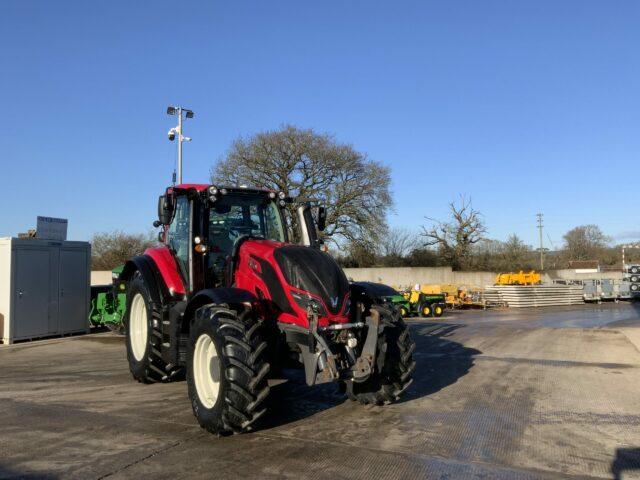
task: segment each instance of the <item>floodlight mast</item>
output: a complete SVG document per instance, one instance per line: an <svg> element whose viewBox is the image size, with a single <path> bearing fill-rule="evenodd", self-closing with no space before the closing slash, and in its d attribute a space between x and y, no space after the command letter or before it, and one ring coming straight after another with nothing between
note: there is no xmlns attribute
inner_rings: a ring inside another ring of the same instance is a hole
<svg viewBox="0 0 640 480"><path fill-rule="evenodd" d="M192 139L183 135L183 129L182 125L183 121L183 112L187 118L193 118L194 114L191 110L178 106L169 106L167 109L167 115L178 115L178 126L171 130L177 133L178 142L177 143L178 154L177 169L177 183L182 184L183 161L182 154L182 141L190 141ZM169 139L173 140L170 134Z"/></svg>

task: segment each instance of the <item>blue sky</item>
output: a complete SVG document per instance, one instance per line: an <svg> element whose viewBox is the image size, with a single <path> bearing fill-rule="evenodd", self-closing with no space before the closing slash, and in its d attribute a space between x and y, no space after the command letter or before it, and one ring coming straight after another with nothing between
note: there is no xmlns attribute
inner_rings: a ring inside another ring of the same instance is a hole
<svg viewBox="0 0 640 480"><path fill-rule="evenodd" d="M36 215L68 217L70 239L88 239L93 232L106 230L147 231L155 218L156 197L169 182L176 151L165 135L175 120L164 113L167 104L183 104L197 113L185 132L195 139L185 146L185 181L206 181L210 167L237 137L291 123L331 133L392 168L395 205L389 224L417 229L424 216L445 217L447 203L464 193L484 215L491 237L502 239L514 232L533 245L537 240L535 213L543 211L548 235L557 247L565 230L580 224L595 223L621 241L640 240L639 176L640 122L640 3L634 1L353 1L117 2L4 0L0 17L0 88L3 110L0 120L0 158L5 189L0 235L14 235L34 225Z"/></svg>

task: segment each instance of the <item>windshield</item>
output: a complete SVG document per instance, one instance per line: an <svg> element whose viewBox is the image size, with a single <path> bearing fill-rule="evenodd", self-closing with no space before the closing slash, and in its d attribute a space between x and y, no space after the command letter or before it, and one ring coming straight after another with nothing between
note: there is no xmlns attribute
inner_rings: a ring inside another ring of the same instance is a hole
<svg viewBox="0 0 640 480"><path fill-rule="evenodd" d="M235 194L227 194L210 207L209 222L209 266L213 269L216 276L220 279L237 240L246 236L284 242L285 238L282 218L275 202L263 196Z"/></svg>
<svg viewBox="0 0 640 480"><path fill-rule="evenodd" d="M285 241L281 216L275 202L261 196L247 196L230 194L220 199L210 208L209 225L209 238L212 245L219 241L225 242L230 240L234 241L239 237L247 235L281 242Z"/></svg>

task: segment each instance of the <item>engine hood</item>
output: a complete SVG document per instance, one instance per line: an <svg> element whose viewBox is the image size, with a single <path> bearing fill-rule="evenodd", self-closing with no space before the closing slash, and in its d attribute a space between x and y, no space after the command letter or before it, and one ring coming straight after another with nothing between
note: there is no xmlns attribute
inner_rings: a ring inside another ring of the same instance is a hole
<svg viewBox="0 0 640 480"><path fill-rule="evenodd" d="M334 315L340 312L344 298L349 291L349 283L343 271L331 256L317 249L295 245L286 245L274 250L273 256L288 285L321 298L329 312Z"/></svg>

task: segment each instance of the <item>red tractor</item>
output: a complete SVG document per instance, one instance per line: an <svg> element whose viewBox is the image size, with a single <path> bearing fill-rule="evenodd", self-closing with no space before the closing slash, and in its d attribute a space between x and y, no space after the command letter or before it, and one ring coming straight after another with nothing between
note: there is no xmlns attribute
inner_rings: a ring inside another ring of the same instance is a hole
<svg viewBox="0 0 640 480"><path fill-rule="evenodd" d="M193 411L201 426L217 434L246 431L266 410L268 392L267 377L281 366L296 365L303 368L308 386L336 381L351 399L366 404L384 404L396 400L410 384L415 365L411 355L415 347L407 328L393 306L385 302L379 285L349 282L335 260L319 248L317 229L324 229L324 209L318 208L316 223L309 202L303 203L295 210L302 246L288 240L286 209L293 201L282 192L210 185L184 184L168 188L159 199L157 228L161 226L160 241L164 244L128 261L115 287L127 292L125 323L128 362L133 376L142 383L169 381L186 375Z"/></svg>

